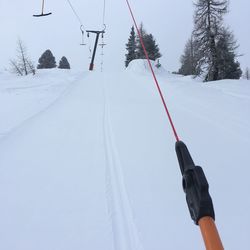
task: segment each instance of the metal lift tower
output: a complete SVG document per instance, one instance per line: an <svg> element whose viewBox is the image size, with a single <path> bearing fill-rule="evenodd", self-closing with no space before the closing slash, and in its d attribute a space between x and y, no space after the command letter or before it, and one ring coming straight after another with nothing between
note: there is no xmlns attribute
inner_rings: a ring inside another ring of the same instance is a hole
<svg viewBox="0 0 250 250"><path fill-rule="evenodd" d="M100 34L102 34L102 37L105 32L104 30L100 31L88 30L85 31L88 33L89 36L89 33L93 33L96 34L96 38L93 52L91 62L89 68L89 69L91 72L94 68L94 61L97 47Z"/></svg>

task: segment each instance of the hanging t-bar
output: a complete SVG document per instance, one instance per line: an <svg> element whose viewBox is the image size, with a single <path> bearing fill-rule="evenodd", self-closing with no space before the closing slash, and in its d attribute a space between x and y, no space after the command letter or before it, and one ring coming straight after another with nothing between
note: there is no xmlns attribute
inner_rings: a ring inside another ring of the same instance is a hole
<svg viewBox="0 0 250 250"><path fill-rule="evenodd" d="M100 34L104 35L103 34L106 32L103 30L99 31L91 30L86 30L87 34L88 38L89 37L89 33L93 33L96 34L96 38L93 52L90 65L89 68L89 69L91 72L94 68L94 61L96 53L96 51L97 47Z"/></svg>
<svg viewBox="0 0 250 250"><path fill-rule="evenodd" d="M86 45L86 43L84 41L84 28L82 24L80 27L80 28L82 35L82 43L81 41L80 45Z"/></svg>
<svg viewBox="0 0 250 250"><path fill-rule="evenodd" d="M40 17L47 16L53 14L51 12L47 13L44 13L44 0L42 0L42 7L41 14L35 15L32 16L36 17Z"/></svg>

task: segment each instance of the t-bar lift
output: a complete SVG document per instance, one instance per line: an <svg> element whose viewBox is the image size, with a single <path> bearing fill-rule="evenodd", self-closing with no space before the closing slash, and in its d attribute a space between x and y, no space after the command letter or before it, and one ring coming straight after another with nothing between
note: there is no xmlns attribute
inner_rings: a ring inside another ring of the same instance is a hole
<svg viewBox="0 0 250 250"><path fill-rule="evenodd" d="M89 68L89 69L91 72L94 68L94 61L97 47L100 34L101 34L103 38L103 34L106 32L103 30L99 31L91 30L86 30L88 36L89 38L89 33L93 33L96 34L96 38L93 52L90 65Z"/></svg>

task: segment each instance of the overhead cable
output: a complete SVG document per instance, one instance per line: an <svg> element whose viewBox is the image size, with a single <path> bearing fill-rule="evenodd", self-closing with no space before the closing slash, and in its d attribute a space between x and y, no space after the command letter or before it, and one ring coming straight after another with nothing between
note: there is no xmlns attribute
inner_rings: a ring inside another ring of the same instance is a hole
<svg viewBox="0 0 250 250"><path fill-rule="evenodd" d="M83 23L81 19L77 13L70 0L67 0L67 1L73 12L78 21L82 27L84 27Z"/></svg>

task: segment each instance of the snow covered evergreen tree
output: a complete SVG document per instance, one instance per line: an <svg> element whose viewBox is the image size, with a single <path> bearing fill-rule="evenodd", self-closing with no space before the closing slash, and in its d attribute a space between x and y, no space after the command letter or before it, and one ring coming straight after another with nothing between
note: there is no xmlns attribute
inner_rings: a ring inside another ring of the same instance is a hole
<svg viewBox="0 0 250 250"><path fill-rule="evenodd" d="M70 69L70 65L66 57L64 56L63 56L60 61L59 64L58 68L63 69Z"/></svg>
<svg viewBox="0 0 250 250"><path fill-rule="evenodd" d="M137 33L136 38L136 58L139 59L145 59L145 55L143 49L141 45L141 42L139 37ZM145 40L146 32L143 26L143 24L142 22L139 28L141 36L143 41Z"/></svg>
<svg viewBox="0 0 250 250"><path fill-rule="evenodd" d="M55 58L50 50L49 49L45 51L39 59L39 63L37 67L37 69L45 69L54 68L56 67L56 63Z"/></svg>
<svg viewBox="0 0 250 250"><path fill-rule="evenodd" d="M146 50L148 53L149 59L154 60L154 61L162 56L160 55L162 54L160 54L158 45L157 45L155 40L152 34L146 34L146 36L144 38L144 42Z"/></svg>
<svg viewBox="0 0 250 250"><path fill-rule="evenodd" d="M129 39L128 38L128 43L126 45L126 49L128 52L125 56L126 58L125 63L126 68L130 62L135 59L136 59L136 37L135 33L134 26L132 26Z"/></svg>
<svg viewBox="0 0 250 250"><path fill-rule="evenodd" d="M218 42L216 44L217 55L218 61L218 79L238 79L241 77L242 73L239 62L235 60L236 54L235 56L235 51L238 47L233 35L228 29L222 28L222 29L218 38Z"/></svg>
<svg viewBox="0 0 250 250"><path fill-rule="evenodd" d="M221 30L222 24L223 16L227 11L227 0L198 0L195 4L194 25L194 38L198 44L199 53L200 57L197 64L198 72L205 73L205 81L211 81L219 79L219 68L218 55L216 46L216 42Z"/></svg>
<svg viewBox="0 0 250 250"><path fill-rule="evenodd" d="M154 60L154 61L162 56L160 52L159 48L152 34L147 34L143 26L143 24L141 24L140 28L140 32L147 52L150 60ZM137 43L136 50L136 58L139 59L144 59L146 58L144 53L143 48L140 41L140 39L137 35L136 42Z"/></svg>

